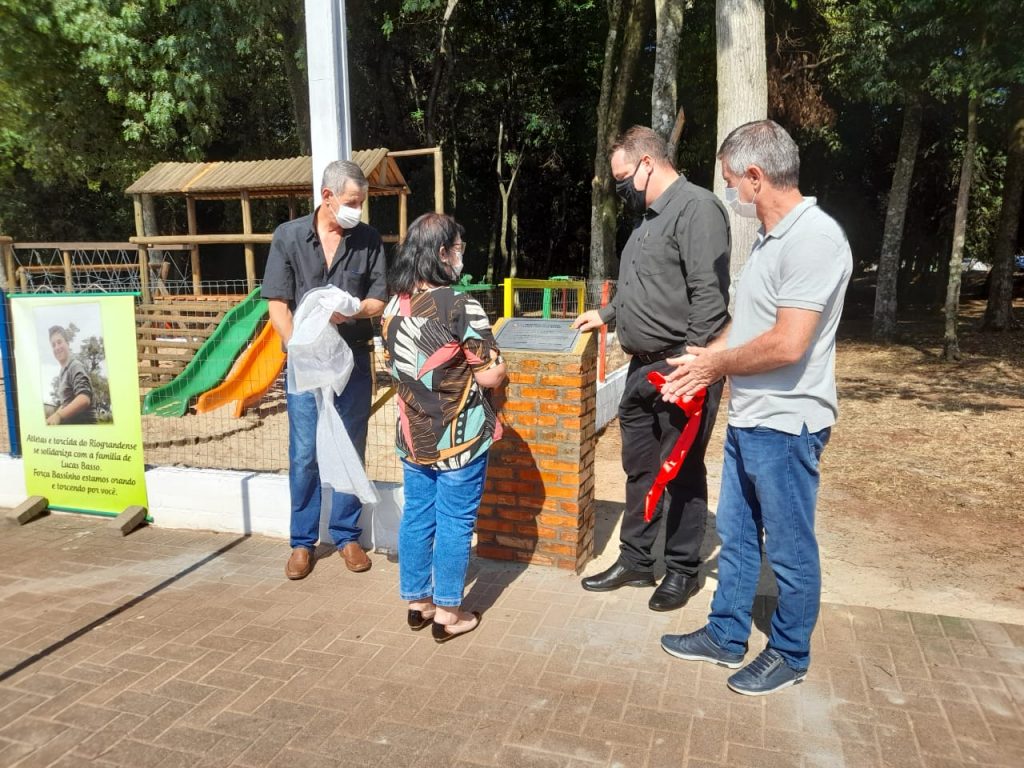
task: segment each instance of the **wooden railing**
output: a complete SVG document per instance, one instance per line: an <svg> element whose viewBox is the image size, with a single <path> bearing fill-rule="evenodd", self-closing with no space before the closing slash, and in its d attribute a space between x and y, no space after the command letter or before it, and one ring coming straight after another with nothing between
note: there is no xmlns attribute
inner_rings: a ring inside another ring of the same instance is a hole
<svg viewBox="0 0 1024 768"><path fill-rule="evenodd" d="M13 239L7 236L0 236L0 263L3 267L3 273L0 280L0 286L9 291L14 287L15 283L13 248Z"/></svg>
<svg viewBox="0 0 1024 768"><path fill-rule="evenodd" d="M150 262L151 251L190 251L192 295L202 295L202 275L198 253L200 245L243 245L245 252L245 265L247 292L255 288L257 282L254 245L271 243L272 234L210 234L133 237L126 242L22 242L0 235L0 250L2 254L3 277L9 290L31 291L32 275L63 275L63 291L68 292L75 290L75 274L102 272L129 272L137 275L137 285L145 303L152 301L154 279L160 285L167 277L158 266ZM131 251L135 256L119 261L103 255L104 253ZM59 281L56 286L51 284L51 290L60 290ZM29 254L19 259L20 251Z"/></svg>
<svg viewBox="0 0 1024 768"><path fill-rule="evenodd" d="M254 245L271 243L273 234L208 234L206 235L180 235L133 237L129 238L130 242L138 247L140 264L147 263L149 250L156 249L161 250L176 247L191 250L191 259L193 290L194 295L201 295L201 268L198 252L198 246L206 245L240 244L244 246L247 291L251 292L256 286L255 253ZM144 277L142 289L144 300L149 301L148 275L143 272Z"/></svg>

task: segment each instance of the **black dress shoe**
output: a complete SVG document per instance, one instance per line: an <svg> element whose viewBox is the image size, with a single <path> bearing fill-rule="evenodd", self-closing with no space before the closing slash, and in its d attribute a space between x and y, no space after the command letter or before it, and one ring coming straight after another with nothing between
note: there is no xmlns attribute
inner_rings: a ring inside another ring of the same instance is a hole
<svg viewBox="0 0 1024 768"><path fill-rule="evenodd" d="M700 590L700 586L697 577L669 571L665 576L649 600L649 609L656 611L671 611L685 606L689 599Z"/></svg>
<svg viewBox="0 0 1024 768"><path fill-rule="evenodd" d="M653 573L633 570L618 561L608 569L596 575L582 579L581 584L584 590L599 592L615 590L623 586L654 586Z"/></svg>

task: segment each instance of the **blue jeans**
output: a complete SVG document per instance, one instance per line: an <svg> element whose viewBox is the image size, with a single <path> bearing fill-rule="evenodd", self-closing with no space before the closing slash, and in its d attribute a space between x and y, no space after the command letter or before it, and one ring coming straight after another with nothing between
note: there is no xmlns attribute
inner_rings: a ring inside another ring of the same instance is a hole
<svg viewBox="0 0 1024 768"><path fill-rule="evenodd" d="M719 584L712 601L707 629L712 639L729 652L743 652L751 630L752 610L761 564L761 540L778 584L778 604L771 621L768 646L776 650L793 669L806 670L810 660L810 638L819 614L821 583L819 552L813 527L819 478L819 461L830 435L830 429L793 435L765 427L745 428L727 427L720 498L717 513L717 529L722 542L719 558Z"/></svg>
<svg viewBox="0 0 1024 768"><path fill-rule="evenodd" d="M458 608L461 604L470 554L472 533L484 487L487 463L486 452L461 469L442 471L403 461L404 483L404 506L399 535L400 597L406 601L422 600L432 597L435 605Z"/></svg>
<svg viewBox="0 0 1024 768"><path fill-rule="evenodd" d="M321 509L321 484L316 452L317 407L314 392L287 395L287 408L289 420L289 478L291 505L291 546L313 548L318 540ZM353 349L354 368L346 388L334 400L334 405L359 456L364 459L371 399L370 350L366 347ZM357 496L333 492L329 530L335 546L340 549L347 543L358 540L361 534L358 522L362 506Z"/></svg>

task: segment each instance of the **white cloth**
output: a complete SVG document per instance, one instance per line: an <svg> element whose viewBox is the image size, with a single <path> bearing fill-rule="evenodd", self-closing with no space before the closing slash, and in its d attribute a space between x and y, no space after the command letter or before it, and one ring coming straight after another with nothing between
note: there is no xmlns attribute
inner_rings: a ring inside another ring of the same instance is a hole
<svg viewBox="0 0 1024 768"><path fill-rule="evenodd" d="M316 442L318 463L321 481L339 492L356 495L363 503L375 503L380 500L373 484L368 478L361 461L338 413L333 404L335 396L345 389L353 368L353 353L330 320L334 311L349 316L359 311L360 300L334 286L328 286L307 292L294 314L292 335L288 343L288 393L295 394L312 391L316 398L318 415Z"/></svg>

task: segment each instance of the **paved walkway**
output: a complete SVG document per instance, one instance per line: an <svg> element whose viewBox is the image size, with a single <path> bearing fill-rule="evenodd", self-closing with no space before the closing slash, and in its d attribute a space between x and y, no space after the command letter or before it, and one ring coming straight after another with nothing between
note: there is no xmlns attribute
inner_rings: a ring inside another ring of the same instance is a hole
<svg viewBox="0 0 1024 768"><path fill-rule="evenodd" d="M351 575L337 556L322 560L308 580L290 583L282 577L287 548L282 541L148 528L121 539L105 530L106 520L54 515L19 529L4 529L0 544L0 766L388 766L624 766L760 766L1024 766L1024 627L826 604L815 638L815 660L806 684L769 697L750 700L725 688L726 669L672 659L657 647L661 633L689 631L702 624L710 597L707 589L685 610L665 615L647 610L648 591L628 589L606 595L584 594L572 574L473 561L467 607L485 610L483 626L471 636L443 645L405 628L404 608L396 596L397 566L377 555L370 573ZM764 643L757 633L752 654Z"/></svg>

